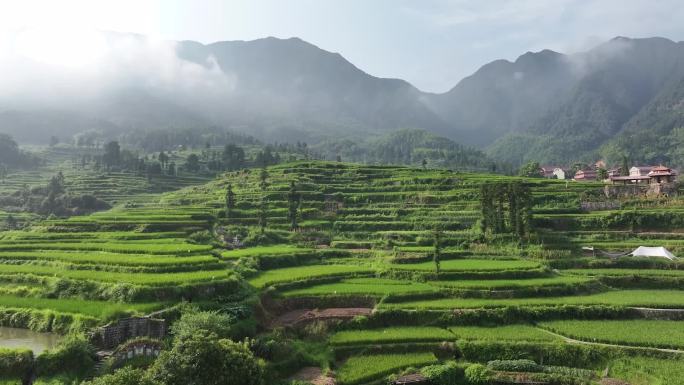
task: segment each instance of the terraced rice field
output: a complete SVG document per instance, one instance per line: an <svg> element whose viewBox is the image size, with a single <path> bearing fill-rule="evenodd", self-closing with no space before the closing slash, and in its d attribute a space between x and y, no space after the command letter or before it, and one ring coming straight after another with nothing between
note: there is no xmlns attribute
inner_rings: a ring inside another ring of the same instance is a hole
<svg viewBox="0 0 684 385"><path fill-rule="evenodd" d="M329 340L332 345L348 345L392 343L406 343L421 342L450 341L455 339L455 335L451 333L448 329L433 327L393 327L384 329L370 330L341 331L331 336Z"/></svg>
<svg viewBox="0 0 684 385"><path fill-rule="evenodd" d="M538 342L557 341L557 338L531 325L505 325L503 326L493 326L489 327L483 326L462 326L450 327L449 330L455 335L457 339L484 341L521 341Z"/></svg>
<svg viewBox="0 0 684 385"><path fill-rule="evenodd" d="M597 305L639 307L653 307L679 309L684 308L684 291L674 290L614 290L596 294L558 297L546 297L495 299L449 298L429 300L388 303L383 303L380 307L391 309L451 309L517 306L551 306L560 304L569 305Z"/></svg>
<svg viewBox="0 0 684 385"><path fill-rule="evenodd" d="M329 277L362 274L368 275L374 271L368 267L352 265L312 265L310 266L303 266L265 271L261 273L256 277L249 280L250 284L258 288L279 283L290 282L305 279Z"/></svg>
<svg viewBox="0 0 684 385"><path fill-rule="evenodd" d="M87 216L44 220L23 231L3 232L0 240L0 313L29 310L87 317L94 325L131 314L145 314L189 299L219 308L262 302L257 312L265 334L272 325L287 328L296 326L278 321L282 315L349 308L364 311L343 326L310 324L291 335L305 339L309 329L334 359L328 361L340 385L370 384L405 369L446 361L431 352L438 345L454 358L461 342L483 344L482 356L463 358L485 364L498 353L508 358L555 359L569 344L531 324L533 315L540 326L577 339L639 346L684 348L679 321L635 320L627 307L684 309L684 292L677 282L684 270L680 264L582 255L581 245L608 250L631 249L634 244L667 244L681 257L684 224L684 211L652 202L642 211L627 209L583 213L579 207L583 194L600 190L602 185L528 179L534 205L532 220L538 232L522 249L512 234L497 235L495 242L486 243L480 229L479 191L482 183L512 181L520 178L385 166L365 166L334 162L305 161L268 167L268 188L262 193L258 173L252 170L233 172L199 186L190 180L185 188L170 193L141 195L133 189L114 192L106 197L113 202L135 202ZM297 231L291 231L287 200L292 180L300 197ZM614 357L593 361L579 359L604 354L594 351L575 355L574 367L602 370ZM638 358L628 361L645 365L642 372L673 372L674 365ZM607 277L628 277L634 275L649 277L647 289L629 280L614 288ZM231 183L238 203L229 215L226 211L226 187ZM440 233L442 258L437 268L432 256L436 228ZM632 376L624 364L614 369L615 375ZM236 250L228 245L236 236L244 245ZM260 230L260 210L265 210L266 228ZM617 318L611 321L595 321L602 316Z"/></svg>
<svg viewBox="0 0 684 385"><path fill-rule="evenodd" d="M440 269L445 272L452 271L483 271L506 270L523 270L539 268L540 266L537 262L520 260L497 260L475 259L457 259L455 260L448 260L440 263ZM432 261L415 264L394 264L391 268L399 270L422 271L435 271L435 265Z"/></svg>
<svg viewBox="0 0 684 385"><path fill-rule="evenodd" d="M684 347L684 324L680 321L640 320L621 320L599 321L569 320L544 322L538 326L568 337L584 341L609 343L614 344L680 349Z"/></svg>
<svg viewBox="0 0 684 385"><path fill-rule="evenodd" d="M432 353L411 353L409 354L383 354L355 356L348 359L342 366L338 372L338 377L341 383L353 385L357 384L368 383L406 367L413 366L424 366L438 361Z"/></svg>

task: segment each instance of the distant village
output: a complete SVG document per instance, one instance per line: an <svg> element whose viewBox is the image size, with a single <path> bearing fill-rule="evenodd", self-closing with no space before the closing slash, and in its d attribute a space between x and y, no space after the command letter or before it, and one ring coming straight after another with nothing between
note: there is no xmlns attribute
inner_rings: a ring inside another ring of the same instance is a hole
<svg viewBox="0 0 684 385"><path fill-rule="evenodd" d="M652 166L634 166L624 171L622 167L608 169L602 160L591 167L578 170L573 174L573 170L555 166L539 166L539 172L542 177L564 180L569 179L576 181L601 181L605 182L604 193L608 199L620 198L628 198L637 196L658 197L677 195L678 191L677 177L678 171L664 165Z"/></svg>
<svg viewBox="0 0 684 385"><path fill-rule="evenodd" d="M603 161L599 161L592 167L579 170L573 173L571 169L558 166L540 166L539 172L542 177L562 180L571 179L577 181L602 181L614 184L660 184L676 182L678 171L663 165L653 166L634 166L625 171L620 167L608 169Z"/></svg>

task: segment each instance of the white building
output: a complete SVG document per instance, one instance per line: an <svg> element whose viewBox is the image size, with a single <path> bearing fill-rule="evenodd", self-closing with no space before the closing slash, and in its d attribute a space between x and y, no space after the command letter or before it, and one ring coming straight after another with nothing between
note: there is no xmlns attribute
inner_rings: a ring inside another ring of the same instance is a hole
<svg viewBox="0 0 684 385"><path fill-rule="evenodd" d="M648 176L649 172L651 171L653 167L651 166L635 166L629 169L629 176Z"/></svg>

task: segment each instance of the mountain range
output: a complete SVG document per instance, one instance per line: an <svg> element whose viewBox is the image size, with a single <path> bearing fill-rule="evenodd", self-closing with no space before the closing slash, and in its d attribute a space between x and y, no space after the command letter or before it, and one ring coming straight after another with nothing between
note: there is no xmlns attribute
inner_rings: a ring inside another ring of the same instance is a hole
<svg viewBox="0 0 684 385"><path fill-rule="evenodd" d="M106 58L109 72L106 80L69 73L74 89L89 89L87 94L46 99L39 89L0 95L0 131L11 134L19 141L46 140L50 133L68 136L91 129L113 137L129 130L209 126L219 126L270 141L305 141L312 143L364 139L404 129L423 129L465 145L484 150L492 159L517 165L530 161L560 164L602 158L614 163L627 156L633 162L665 162L684 166L684 43L661 38L632 39L619 36L583 53L564 54L547 50L525 53L514 61L498 60L487 64L443 94L425 93L403 80L372 77L338 54L326 51L297 38L284 39L268 38L251 41L230 41L205 44L189 41L169 43L170 52L148 43L144 37L110 34L107 42L127 41L127 47L134 43L136 55L125 55L121 49L112 50ZM47 81L45 87L60 87L62 82ZM48 71L53 80L66 74Z"/></svg>

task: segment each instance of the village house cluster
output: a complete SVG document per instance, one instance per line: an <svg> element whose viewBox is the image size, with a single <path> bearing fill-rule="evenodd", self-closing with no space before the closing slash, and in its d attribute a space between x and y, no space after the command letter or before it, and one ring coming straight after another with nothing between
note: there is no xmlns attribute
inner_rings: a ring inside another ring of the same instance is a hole
<svg viewBox="0 0 684 385"><path fill-rule="evenodd" d="M605 164L602 162L597 162L593 168L589 168L575 172L574 177L571 169L555 166L541 166L539 171L543 177L563 180L570 179L577 181L591 181L602 180L607 183L618 184L664 184L676 182L678 171L663 165L653 166L634 166L629 169L627 176L622 172L622 168L605 169ZM600 172L602 169L607 171Z"/></svg>

